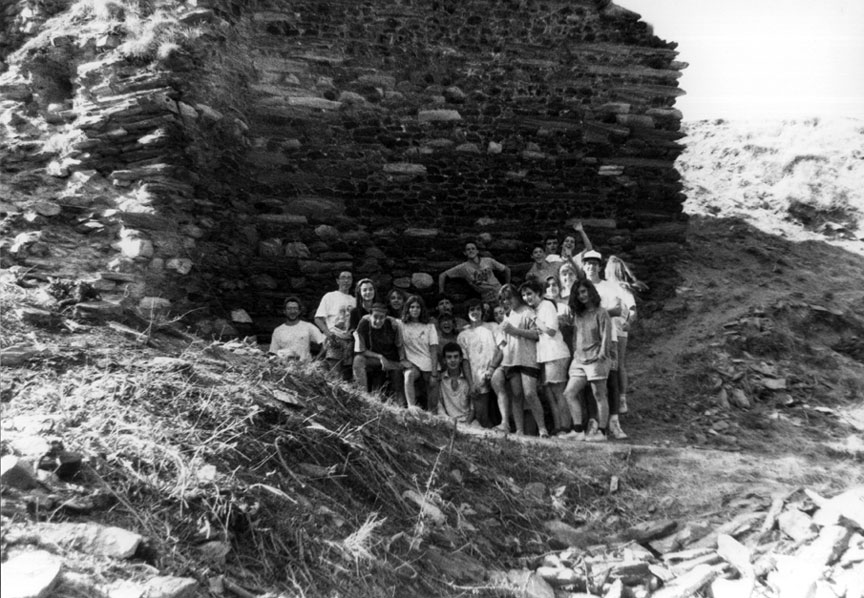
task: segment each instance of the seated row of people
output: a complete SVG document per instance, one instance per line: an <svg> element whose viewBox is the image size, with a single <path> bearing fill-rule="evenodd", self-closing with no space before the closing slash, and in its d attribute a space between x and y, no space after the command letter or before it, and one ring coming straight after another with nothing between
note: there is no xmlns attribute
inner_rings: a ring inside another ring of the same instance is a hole
<svg viewBox="0 0 864 598"><path fill-rule="evenodd" d="M565 238L563 257L545 252L558 244L556 239L546 239L543 261L519 288L509 282L509 268L489 258L478 258L476 243L465 244L466 262L441 274L439 290L449 277L464 277L483 298L467 302L464 320L453 315L453 303L445 296L438 302L435 318L431 317L422 298L394 288L380 301L373 282L366 278L357 283L353 297L349 292L354 277L345 271L337 277L338 290L324 295L315 315L316 327L298 325L301 306L296 297L286 300L286 323L274 331L270 353L301 359L310 358L309 344L324 345L319 354L328 366L365 389L386 385L397 402L413 410L424 404L428 411L508 432L512 424L517 434L526 434L526 410L540 436L561 435L589 440L625 437L618 417L627 410L625 367L627 330L635 315L634 289L643 288L620 258L609 257L605 281L600 278L601 259L577 223L576 231L581 233L587 248L575 256L573 237ZM288 328L305 350L287 346ZM502 284L495 276L496 270L507 281Z"/></svg>

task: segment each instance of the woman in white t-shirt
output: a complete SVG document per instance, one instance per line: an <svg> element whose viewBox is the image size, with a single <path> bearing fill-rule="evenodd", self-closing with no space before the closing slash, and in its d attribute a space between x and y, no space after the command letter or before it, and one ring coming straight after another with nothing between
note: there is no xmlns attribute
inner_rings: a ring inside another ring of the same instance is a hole
<svg viewBox="0 0 864 598"><path fill-rule="evenodd" d="M563 391L568 379L567 373L570 359L570 351L559 330L558 309L554 301L543 297L544 286L538 281L529 280L521 285L520 290L523 301L536 312L535 325L539 335L536 345L537 360L542 372L543 385L546 390L556 431L569 430L569 419L564 413L569 411L563 396Z"/></svg>
<svg viewBox="0 0 864 598"><path fill-rule="evenodd" d="M408 409L418 409L415 384L421 378L426 386L427 408L431 412L438 412L438 349L439 339L435 325L430 322L425 304L420 296L411 296L404 303L402 315L402 338L406 356L411 365L404 373L404 388Z"/></svg>
<svg viewBox="0 0 864 598"><path fill-rule="evenodd" d="M503 356L500 368L509 384L511 392L512 410L517 434L524 435L524 411L526 407L530 410L538 427L540 437L548 438L549 434L545 424L545 418L538 394L538 383L540 372L538 365L536 343L540 335L535 326L535 312L523 302L521 295L514 285L508 283L500 288L499 297L510 306L510 311L500 328L504 332L501 349Z"/></svg>

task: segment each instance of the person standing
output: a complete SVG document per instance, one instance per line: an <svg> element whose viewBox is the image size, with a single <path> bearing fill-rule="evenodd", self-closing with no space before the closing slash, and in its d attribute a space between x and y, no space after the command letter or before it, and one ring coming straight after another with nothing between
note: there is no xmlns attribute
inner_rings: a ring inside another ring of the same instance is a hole
<svg viewBox="0 0 864 598"><path fill-rule="evenodd" d="M481 426L485 428L491 426L489 411L491 396L490 380L501 358L501 354L496 345L494 334L482 321L483 311L483 305L479 299L473 299L468 302L467 311L470 326L458 334L457 343L461 348L469 367L471 388L475 415Z"/></svg>
<svg viewBox="0 0 864 598"><path fill-rule="evenodd" d="M609 435L615 439L626 439L627 435L621 427L619 418L620 408L619 378L618 374L619 364L618 337L621 332L623 320L622 315L626 309L624 305L623 289L620 285L602 280L600 276L602 256L599 252L593 250L583 253L583 268L587 278L595 287L600 299L600 307L605 310L611 318L612 326L609 346L610 358L610 374L607 380L607 392L609 412Z"/></svg>
<svg viewBox="0 0 864 598"><path fill-rule="evenodd" d="M609 410L607 399L606 382L610 369L610 341L612 325L607 311L600 307L600 298L593 284L587 280L580 280L575 284L569 300L570 307L574 317L573 357L568 371L569 379L564 390L564 396L570 409L574 429L563 437L575 437L589 441L606 441L605 429L608 422ZM590 385L597 405L597 419L589 419L587 430L582 427L582 407L579 396L581 391Z"/></svg>
<svg viewBox="0 0 864 598"><path fill-rule="evenodd" d="M542 297L543 285L538 281L530 280L519 286L523 301L536 312L535 325L539 335L536 347L537 360L542 373L542 379L556 431L564 431L570 427L568 409L562 393L568 378L568 366L570 362L570 351L565 343L559 330L558 309L554 301Z"/></svg>
<svg viewBox="0 0 864 598"><path fill-rule="evenodd" d="M503 357L499 368L510 385L513 416L517 434L524 435L525 431L524 411L526 407L530 410L538 427L540 437L549 438L544 416L538 393L538 383L540 372L537 360L536 345L539 335L535 325L535 312L525 304L519 291L510 283L501 287L500 298L510 306L510 312L500 327L504 333L502 349Z"/></svg>

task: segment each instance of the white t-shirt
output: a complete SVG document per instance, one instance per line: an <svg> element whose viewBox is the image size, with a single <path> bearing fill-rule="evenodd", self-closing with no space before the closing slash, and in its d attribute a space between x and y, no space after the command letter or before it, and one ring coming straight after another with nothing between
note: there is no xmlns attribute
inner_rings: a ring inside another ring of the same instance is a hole
<svg viewBox="0 0 864 598"><path fill-rule="evenodd" d="M484 380L484 376L494 360L497 348L493 332L487 327L482 325L464 330L457 336L457 342L462 349L464 356L468 361L475 385L479 386L482 392L487 392L489 388L488 380Z"/></svg>
<svg viewBox="0 0 864 598"><path fill-rule="evenodd" d="M302 361L308 361L312 358L310 348L311 344L323 344L325 337L321 331L313 324L303 321L298 321L295 325L282 324L273 331L269 352L281 357L296 358Z"/></svg>
<svg viewBox="0 0 864 598"><path fill-rule="evenodd" d="M537 362L542 363L549 362L564 358L570 358L570 352L559 330L558 311L556 304L548 300L542 300L536 309L536 321L543 326L538 325L538 330L540 334L537 344ZM541 331L541 328L548 328L556 331L553 337Z"/></svg>
<svg viewBox="0 0 864 598"><path fill-rule="evenodd" d="M537 367L537 360L536 341L526 338L509 334L504 334L505 341L502 347L503 357L501 366L518 366ZM529 307L525 306L519 310L512 310L504 320L517 328L528 330L534 329L535 312Z"/></svg>
<svg viewBox="0 0 864 598"><path fill-rule="evenodd" d="M604 280L600 280L595 286L601 299L601 307L607 311L617 306L620 308L622 313L628 309L625 305L623 298L624 289L618 284ZM624 318L615 316L617 317L612 317L612 325L613 339L617 340L617 336L621 336Z"/></svg>
<svg viewBox="0 0 864 598"><path fill-rule="evenodd" d="M430 323L423 324L418 322L401 322L402 338L407 360L424 372L432 372L431 350L430 345L438 345L439 341L438 334L435 326Z"/></svg>
<svg viewBox="0 0 864 598"><path fill-rule="evenodd" d="M350 312L356 305L356 298L353 296L337 290L326 293L322 298L314 317L317 318L324 318L328 329L329 330L340 327L347 331Z"/></svg>

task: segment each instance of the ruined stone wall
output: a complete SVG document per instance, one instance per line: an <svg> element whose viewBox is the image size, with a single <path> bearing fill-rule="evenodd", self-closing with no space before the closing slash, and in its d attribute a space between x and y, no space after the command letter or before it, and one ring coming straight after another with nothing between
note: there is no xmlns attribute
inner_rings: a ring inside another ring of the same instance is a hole
<svg viewBox="0 0 864 598"><path fill-rule="evenodd" d="M683 238L680 184L673 163L680 151L680 114L673 106L682 64L675 61L674 45L655 38L638 16L605 1L529 2L494 0L462 2L351 1L249 2L199 1L191 5L171 1L182 24L206 32L179 51L131 59L116 50L125 38L114 29L92 32L89 42L54 36L50 49L19 56L0 86L8 110L14 101L22 119L6 125L18 136L6 143L6 172L18 177L41 164L49 176L29 181L78 217L77 225L106 260L95 269L122 270L135 280L105 292L164 296L180 310L207 304L214 314L244 308L263 331L269 329L284 295L297 292L311 304L331 286L339 269L429 295L429 279L459 260L463 241L479 237L492 255L524 272L532 243L548 232L564 234L573 218L582 219L599 250L628 258L661 297L672 280L668 268ZM54 139L54 154L43 151L47 139Z"/></svg>

